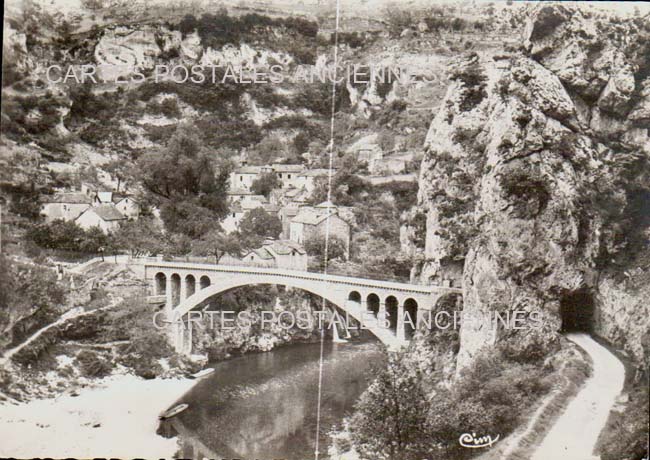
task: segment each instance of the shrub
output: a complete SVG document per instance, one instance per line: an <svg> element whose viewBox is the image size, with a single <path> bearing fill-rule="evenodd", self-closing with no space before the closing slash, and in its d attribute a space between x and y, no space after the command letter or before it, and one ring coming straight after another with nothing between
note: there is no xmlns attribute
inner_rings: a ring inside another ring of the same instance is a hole
<svg viewBox="0 0 650 460"><path fill-rule="evenodd" d="M104 377L110 374L113 368L113 364L109 361L103 358L96 353L88 350L83 350L77 355L76 359L80 366L82 374L87 377L99 378Z"/></svg>

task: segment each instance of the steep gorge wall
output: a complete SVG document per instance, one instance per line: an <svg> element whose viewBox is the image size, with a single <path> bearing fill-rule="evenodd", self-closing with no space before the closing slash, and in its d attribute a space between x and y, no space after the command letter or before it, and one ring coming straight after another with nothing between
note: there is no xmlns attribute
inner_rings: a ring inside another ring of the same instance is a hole
<svg viewBox="0 0 650 460"><path fill-rule="evenodd" d="M521 347L556 347L566 305L579 299L582 304L569 306L588 312L592 307L596 310L588 325L593 331L629 351L638 362L648 358L641 344L647 339L648 319L642 304L643 289L627 292L624 285L614 283L615 274L637 269L647 274L647 263L638 255L647 251L650 190L650 142L647 135L650 124L650 22L647 17L628 20L597 17L583 10L557 5L543 5L532 11L526 30L527 44L516 52L490 60L468 55L451 65L449 90L428 134L420 178L420 205L427 215L425 257L418 276L424 285L448 279L463 285L465 314L514 311L539 312L545 325L539 330L512 331L462 323L457 366L462 369L485 347L511 338Z"/></svg>

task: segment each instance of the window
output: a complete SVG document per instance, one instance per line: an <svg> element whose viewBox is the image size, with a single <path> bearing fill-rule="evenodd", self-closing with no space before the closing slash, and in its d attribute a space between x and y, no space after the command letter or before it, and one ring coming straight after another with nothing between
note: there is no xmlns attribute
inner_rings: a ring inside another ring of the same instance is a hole
<svg viewBox="0 0 650 460"><path fill-rule="evenodd" d="M279 177L281 180L282 176L282 173L279 173Z"/></svg>
<svg viewBox="0 0 650 460"><path fill-rule="evenodd" d="M287 177L289 179L291 179L291 174L288 174Z"/></svg>
<svg viewBox="0 0 650 460"><path fill-rule="evenodd" d="M243 176L240 176L240 182L243 182Z"/></svg>
<svg viewBox="0 0 650 460"><path fill-rule="evenodd" d="M234 219L236 217L235 213L233 213L232 216Z"/></svg>

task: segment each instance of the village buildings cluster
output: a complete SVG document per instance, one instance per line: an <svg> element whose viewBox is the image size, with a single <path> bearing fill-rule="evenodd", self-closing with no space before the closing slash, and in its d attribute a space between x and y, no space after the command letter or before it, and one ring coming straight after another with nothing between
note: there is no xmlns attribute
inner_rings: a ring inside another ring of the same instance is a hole
<svg viewBox="0 0 650 460"><path fill-rule="evenodd" d="M275 164L263 166L241 166L231 173L228 193L229 213L220 224L225 232L232 233L237 231L244 216L253 209L261 209L279 219L282 224L282 230L278 240L268 241L261 247L238 258L226 256L219 262L304 270L307 268L307 255L303 247L309 239L323 237L327 231L330 236L343 242L347 258L350 253L351 229L354 219L352 209L325 202L315 205L309 204L309 200L321 181L327 181L329 169L307 169L303 164ZM140 204L130 195L113 191L105 191L84 182L77 191L61 191L47 198L42 205L41 211L47 222L59 219L74 222L84 229L96 227L107 233L117 230L122 222L140 217ZM268 197L253 193L253 185L263 174L276 174L279 187L271 190Z"/></svg>
<svg viewBox="0 0 650 460"><path fill-rule="evenodd" d="M121 223L129 219L137 219L140 214L140 205L131 195L110 191L102 191L91 185L83 183L78 191L61 191L47 198L42 205L41 212L45 217L46 222L61 219L67 221L73 221L78 225L86 230L96 226L106 233L116 230Z"/></svg>
<svg viewBox="0 0 650 460"><path fill-rule="evenodd" d="M291 164L273 164L264 166L242 166L231 172L229 197L230 201L230 213L222 223L222 226L227 233L236 231L246 212L258 208L278 217L282 224L281 241L302 245L311 238L321 237L327 232L344 243L347 257L349 257L353 214L351 209L326 202L315 205L307 203L320 182L328 179L329 169L306 169L303 165ZM255 181L265 174L275 174L281 187L271 190L268 198L262 195L255 195L251 189Z"/></svg>

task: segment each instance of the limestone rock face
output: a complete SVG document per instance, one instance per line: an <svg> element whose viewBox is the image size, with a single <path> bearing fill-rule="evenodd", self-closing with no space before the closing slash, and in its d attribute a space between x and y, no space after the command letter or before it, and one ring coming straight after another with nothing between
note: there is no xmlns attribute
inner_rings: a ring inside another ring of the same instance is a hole
<svg viewBox="0 0 650 460"><path fill-rule="evenodd" d="M544 5L532 11L527 28L526 51L488 61L471 54L450 65L450 82L446 97L429 130L420 176L419 206L427 212L425 260L420 272L420 282L436 284L448 279L463 286L464 312L468 317L484 314L522 311L528 319L533 312L542 319L542 327L516 330L463 321L457 364L459 369L469 364L482 348L503 340L516 340L522 345L556 346L563 319L561 312L576 292L588 292L589 303L607 311L620 295L596 283L600 273L639 263L630 249L639 242L633 234L650 221L633 217L649 211L637 201L650 196L649 101L647 77L650 45L648 22L604 22L562 5ZM615 332L623 327L606 312L599 316L598 328L590 318L593 330L616 343L621 343ZM641 334L634 332L630 349L638 353ZM611 294L605 300L598 297L605 291Z"/></svg>
<svg viewBox="0 0 650 460"><path fill-rule="evenodd" d="M171 31L163 27L144 25L138 27L120 26L105 29L95 48L94 56L96 63L99 67L99 76L108 79L113 79L118 76L123 77L132 74L134 70L147 70L152 69L161 55L173 49L177 50L181 44L181 34L177 31Z"/></svg>

